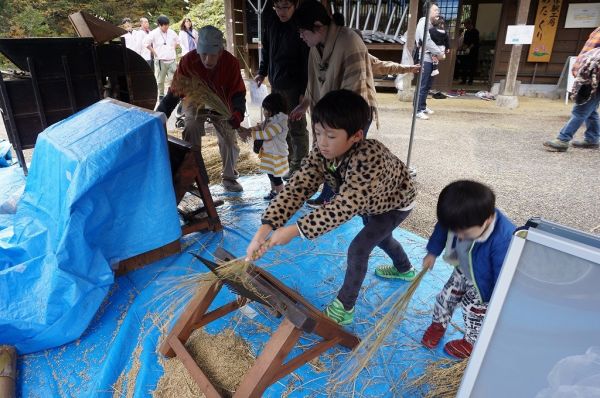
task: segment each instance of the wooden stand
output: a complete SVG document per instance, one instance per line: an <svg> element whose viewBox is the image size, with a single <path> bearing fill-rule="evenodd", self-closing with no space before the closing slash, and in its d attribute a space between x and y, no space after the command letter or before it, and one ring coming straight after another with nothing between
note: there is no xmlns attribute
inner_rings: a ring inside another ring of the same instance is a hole
<svg viewBox="0 0 600 398"><path fill-rule="evenodd" d="M0 397L5 398L16 398L16 393L15 386L17 357L15 348L7 345L0 345Z"/></svg>
<svg viewBox="0 0 600 398"><path fill-rule="evenodd" d="M252 291L257 292L270 308L285 317L279 327L268 341L254 364L242 380L233 397L261 397L266 388L335 345L339 344L351 350L358 345L359 339L328 318L296 292L285 285L265 270L250 265L248 283L252 284ZM236 282L217 280L210 285L202 287L189 303L160 348L161 353L169 357L177 356L188 370L207 398L219 398L223 396L199 367L188 352L184 345L193 331L241 307L249 301L247 297L242 297L207 313L207 311L225 282L238 294L248 290ZM285 359L301 337L303 333L312 333L322 337L321 342L299 355L284 363ZM222 249L214 255L222 260L235 258ZM214 270L218 265L202 258L205 264Z"/></svg>

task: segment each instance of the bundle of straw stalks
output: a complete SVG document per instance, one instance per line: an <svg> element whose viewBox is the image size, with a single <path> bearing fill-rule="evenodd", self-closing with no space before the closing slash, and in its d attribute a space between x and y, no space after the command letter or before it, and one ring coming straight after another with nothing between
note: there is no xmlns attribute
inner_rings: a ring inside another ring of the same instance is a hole
<svg viewBox="0 0 600 398"><path fill-rule="evenodd" d="M202 154L205 166L209 179L210 184L220 182L222 170L222 161L216 137L206 136L202 140ZM260 161L255 153L253 152L251 143L243 142L237 142L240 148L240 152L238 162L235 169L242 175L246 175L255 174L259 172Z"/></svg>
<svg viewBox="0 0 600 398"><path fill-rule="evenodd" d="M176 74L171 85L171 90L177 95L185 97L185 101L195 106L197 112L208 107L219 115L211 114L211 118L217 118L223 120L229 120L232 116L232 112L227 102L222 99L225 98L224 92L222 96L214 90L203 80L197 77L188 77L180 74Z"/></svg>
<svg viewBox="0 0 600 398"><path fill-rule="evenodd" d="M371 317L375 317L382 312L387 311L387 313L376 323L371 331L363 338L358 346L352 351L347 360L332 377L331 394L341 387L352 385L360 373L369 363L371 359L379 349L383 345L390 334L402 321L405 318L408 306L413 295L427 271L423 268L404 292L399 291L388 298L377 308L372 312ZM388 306L393 303L389 309Z"/></svg>
<svg viewBox="0 0 600 398"><path fill-rule="evenodd" d="M452 398L456 396L461 381L468 362L466 359L458 361L450 359L439 359L441 360L431 361L427 364L424 374L414 379L410 380L407 384L408 389L415 392L419 390L421 396L428 398ZM423 393L426 388L426 394Z"/></svg>

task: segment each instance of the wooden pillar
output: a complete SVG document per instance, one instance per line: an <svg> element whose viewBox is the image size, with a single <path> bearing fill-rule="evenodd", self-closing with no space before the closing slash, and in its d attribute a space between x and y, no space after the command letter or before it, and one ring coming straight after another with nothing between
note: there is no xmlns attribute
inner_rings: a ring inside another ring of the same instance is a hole
<svg viewBox="0 0 600 398"><path fill-rule="evenodd" d="M408 14L408 21L406 38L406 42L404 45L402 55L402 64L407 64L411 65L415 63L412 58L412 54L415 46L415 32L418 19L418 12L420 1L418 0L410 0ZM410 89L405 89L398 92L398 96L401 101L409 102L413 100L413 91ZM409 73L405 75L403 82L403 87L407 88L411 86L413 75Z"/></svg>
<svg viewBox="0 0 600 398"><path fill-rule="evenodd" d="M15 398L16 396L15 388L16 374L16 369L17 357L15 348L7 345L0 345L0 397L5 398Z"/></svg>
<svg viewBox="0 0 600 398"><path fill-rule="evenodd" d="M523 45L512 45L508 69L505 82L504 89L497 99L496 104L501 107L512 108L518 107L518 92L516 92L516 82ZM531 0L519 0L515 25L525 25L527 22L530 5Z"/></svg>
<svg viewBox="0 0 600 398"><path fill-rule="evenodd" d="M232 5L233 0L225 0L224 3L225 25L226 29L225 35L227 48L226 46L227 51L237 57L235 50L234 36L234 32L235 28L233 16L233 3Z"/></svg>

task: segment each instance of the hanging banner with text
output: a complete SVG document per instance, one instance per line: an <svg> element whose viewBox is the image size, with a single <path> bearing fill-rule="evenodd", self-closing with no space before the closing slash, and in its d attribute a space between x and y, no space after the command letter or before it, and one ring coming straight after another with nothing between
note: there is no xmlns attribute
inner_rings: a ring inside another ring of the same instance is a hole
<svg viewBox="0 0 600 398"><path fill-rule="evenodd" d="M539 62L546 63L550 61L558 24L562 4L562 0L539 0L535 23L535 27L533 39L530 47L527 62Z"/></svg>

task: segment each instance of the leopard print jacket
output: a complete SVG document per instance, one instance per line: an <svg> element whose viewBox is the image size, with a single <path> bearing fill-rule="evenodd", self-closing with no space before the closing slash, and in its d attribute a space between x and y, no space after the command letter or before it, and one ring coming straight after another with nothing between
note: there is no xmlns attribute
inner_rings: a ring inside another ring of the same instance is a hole
<svg viewBox="0 0 600 398"><path fill-rule="evenodd" d="M316 146L303 161L301 167L292 177L282 192L274 198L262 216L262 224L268 224L274 229L281 228L318 189L325 180L337 194L330 202L299 219L297 225L302 235L311 240L334 229L356 215L376 215L410 206L414 202L416 195L416 187L405 164L380 142L369 139L355 144L346 154L335 170L331 166L331 162L325 159Z"/></svg>

